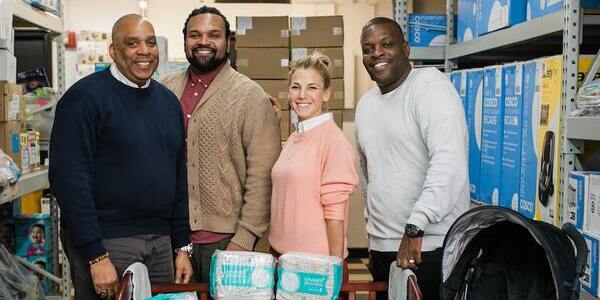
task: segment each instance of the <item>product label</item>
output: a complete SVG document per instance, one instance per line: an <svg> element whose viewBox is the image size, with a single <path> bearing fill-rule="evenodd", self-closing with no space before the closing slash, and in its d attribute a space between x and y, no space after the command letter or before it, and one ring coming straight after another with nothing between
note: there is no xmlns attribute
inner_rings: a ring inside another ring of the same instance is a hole
<svg viewBox="0 0 600 300"><path fill-rule="evenodd" d="M292 17L291 20L291 24L292 34L295 35L300 35L300 31L302 30L306 30L307 26L306 17ZM299 34L294 34L297 32Z"/></svg>
<svg viewBox="0 0 600 300"><path fill-rule="evenodd" d="M296 61L305 57L308 56L308 49L306 48L293 48L291 52L292 60L292 61Z"/></svg>
<svg viewBox="0 0 600 300"><path fill-rule="evenodd" d="M238 17L237 20L237 25L236 34L239 35L246 35L246 31L249 30L253 29L253 22L252 17Z"/></svg>
<svg viewBox="0 0 600 300"><path fill-rule="evenodd" d="M12 95L12 99L9 103L8 120L18 120L19 118L20 117L24 117L19 115L20 113L20 96L17 94L13 93Z"/></svg>
<svg viewBox="0 0 600 300"><path fill-rule="evenodd" d="M223 264L222 267L223 276L221 280L221 286L248 287L253 287L261 289L268 288L273 285L273 275L274 270L266 268L249 266L235 265Z"/></svg>

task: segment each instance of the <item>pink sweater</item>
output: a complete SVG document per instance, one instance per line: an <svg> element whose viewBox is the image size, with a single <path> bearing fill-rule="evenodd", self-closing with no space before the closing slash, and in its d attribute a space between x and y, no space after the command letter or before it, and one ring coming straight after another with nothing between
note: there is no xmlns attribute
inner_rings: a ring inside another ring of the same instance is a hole
<svg viewBox="0 0 600 300"><path fill-rule="evenodd" d="M353 149L342 132L331 119L303 133L294 133L285 144L279 157L272 170L272 192L271 215L269 241L272 248L281 254L291 251L297 251L320 254L329 255L329 249L325 219L344 220L344 232L347 232L349 196L354 190L358 182L358 178L355 166L355 158ZM347 248L347 239L345 238L343 247ZM347 256L346 249L343 257Z"/></svg>

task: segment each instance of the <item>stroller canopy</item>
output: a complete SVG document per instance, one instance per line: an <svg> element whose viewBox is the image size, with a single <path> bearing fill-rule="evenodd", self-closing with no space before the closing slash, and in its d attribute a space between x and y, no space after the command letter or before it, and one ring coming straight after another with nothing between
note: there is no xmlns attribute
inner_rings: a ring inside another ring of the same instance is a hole
<svg viewBox="0 0 600 300"><path fill-rule="evenodd" d="M573 299L573 294L579 295L579 285L578 281L580 270L576 270L575 250L569 237L575 237L578 249L582 247L583 259L587 259L587 249L581 237L574 228L567 233L549 224L528 219L515 212L501 207L485 206L470 210L457 219L445 237L442 267L442 299Z"/></svg>

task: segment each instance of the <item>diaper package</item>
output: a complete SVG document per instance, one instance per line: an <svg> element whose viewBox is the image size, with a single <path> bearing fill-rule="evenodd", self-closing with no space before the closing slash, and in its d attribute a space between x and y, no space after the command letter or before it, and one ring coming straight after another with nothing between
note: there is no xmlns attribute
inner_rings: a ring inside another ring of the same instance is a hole
<svg viewBox="0 0 600 300"><path fill-rule="evenodd" d="M338 257L296 252L289 252L282 255L279 259L278 272L277 299L286 300L301 299L312 300L338 299L341 286L343 269L342 260Z"/></svg>
<svg viewBox="0 0 600 300"><path fill-rule="evenodd" d="M210 294L215 299L243 299L268 300L273 299L275 263L275 258L270 254L254 252L236 251L217 251L213 255L211 259L210 274Z"/></svg>

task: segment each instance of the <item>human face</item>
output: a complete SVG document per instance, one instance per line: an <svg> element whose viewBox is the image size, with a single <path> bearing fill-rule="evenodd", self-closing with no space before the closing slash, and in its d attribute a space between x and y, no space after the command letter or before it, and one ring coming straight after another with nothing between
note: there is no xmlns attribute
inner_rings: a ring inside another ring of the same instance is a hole
<svg viewBox="0 0 600 300"><path fill-rule="evenodd" d="M394 24L384 23L372 24L364 29L361 36L361 42L363 57L363 63L372 80L376 82L383 94L391 91L398 87L404 80L410 71L411 67L408 58L410 51L408 42L403 39Z"/></svg>
<svg viewBox="0 0 600 300"><path fill-rule="evenodd" d="M145 85L154 73L158 65L159 60L154 29L150 23L144 20L130 20L123 23L120 27L115 40L114 39L109 48L110 55L121 73L130 80L139 86Z"/></svg>
<svg viewBox="0 0 600 300"><path fill-rule="evenodd" d="M220 16L208 13L204 13L195 16L189 19L187 27L187 32L184 45L186 57L195 73L203 73L211 71L218 67L227 59L228 53L228 43L225 30L225 22Z"/></svg>
<svg viewBox="0 0 600 300"><path fill-rule="evenodd" d="M42 243L44 238L43 235L44 234L42 229L40 227L36 226L31 229L31 238L32 242L37 243Z"/></svg>
<svg viewBox="0 0 600 300"><path fill-rule="evenodd" d="M288 100L292 108L296 113L300 121L303 121L318 116L322 113L322 109L323 103L329 101L331 94L331 88L324 89L324 80L317 70L311 69L301 69L296 70L292 75L288 95Z"/></svg>

